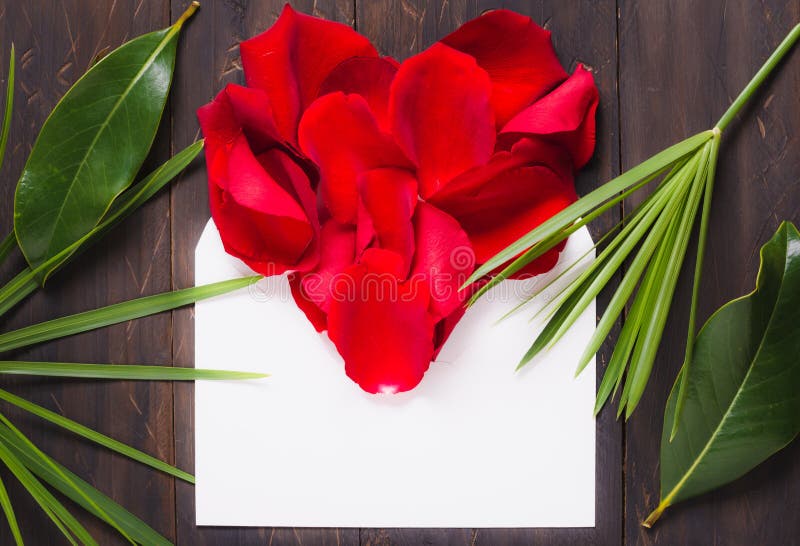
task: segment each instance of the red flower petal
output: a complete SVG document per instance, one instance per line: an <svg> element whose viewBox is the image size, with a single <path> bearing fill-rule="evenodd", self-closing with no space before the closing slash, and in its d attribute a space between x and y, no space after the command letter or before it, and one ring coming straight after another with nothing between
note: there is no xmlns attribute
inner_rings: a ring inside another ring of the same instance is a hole
<svg viewBox="0 0 800 546"><path fill-rule="evenodd" d="M457 221L448 214L425 202L419 202L414 217L414 225L416 236L416 251L410 279L415 282L422 281L431 295L430 312L434 321L449 315L464 302L464 293L458 290L475 268L475 258L469 238Z"/></svg>
<svg viewBox="0 0 800 546"><path fill-rule="evenodd" d="M491 85L485 71L478 67L473 58L438 42L422 53L409 59L402 64L392 84L389 106L389 118L395 138L417 166L421 195L426 198L448 183L455 176L473 167L487 163L493 150L496 136L492 111L489 104Z"/></svg>
<svg viewBox="0 0 800 546"><path fill-rule="evenodd" d="M340 91L346 94L357 94L362 96L368 104L374 116L383 130L388 131L387 115L390 86L399 66L394 59L374 57L354 57L344 61L334 68L321 85L320 95Z"/></svg>
<svg viewBox="0 0 800 546"><path fill-rule="evenodd" d="M278 135L271 122L269 101L262 91L230 85L209 104L197 111L207 144L206 154L211 211L227 252L246 262L251 268L265 275L279 274L286 270L312 268L316 260L316 234L319 229L314 195L308 173L311 169L292 150L276 139Z"/></svg>
<svg viewBox="0 0 800 546"><path fill-rule="evenodd" d="M275 145L282 140L275 126L270 103L266 94L262 90L251 89L234 84L228 84L211 102L198 109L197 114L205 140L206 153L215 153L220 147L229 146L244 132L251 146L257 153Z"/></svg>
<svg viewBox="0 0 800 546"><path fill-rule="evenodd" d="M337 293L350 293L352 297L333 300L328 318L329 336L344 359L346 374L364 390L371 393L392 393L410 390L418 384L429 366L433 350L433 324L427 313L429 301L427 291L417 290L415 283L401 283L395 275L400 258L387 251L375 251L369 249L362 264L351 266L338 282Z"/></svg>
<svg viewBox="0 0 800 546"><path fill-rule="evenodd" d="M568 157L559 147L540 141L524 139L510 152L499 152L485 168L472 170L452 183L453 190L432 199L432 203L457 219L468 235L474 249L478 263L483 263L498 252L574 201L576 197ZM535 264L528 272L541 272L549 269L555 264L552 255Z"/></svg>
<svg viewBox="0 0 800 546"><path fill-rule="evenodd" d="M489 74L492 82L492 95L491 102L499 128L526 106L552 89L567 77L553 50L549 31L542 29L529 18L507 10L493 10L466 23L441 41L446 44L475 58L479 66Z"/></svg>
<svg viewBox="0 0 800 546"><path fill-rule="evenodd" d="M411 165L389 135L381 131L364 98L358 95L347 95L337 92L320 97L308 109L303 116L298 130L301 149L320 167L320 189L323 201L335 219L343 223L355 223L357 219L358 201L357 179L362 173L373 168L386 167L410 167Z"/></svg>
<svg viewBox="0 0 800 546"><path fill-rule="evenodd" d="M254 157L245 138L241 136L233 145L227 157L227 175L224 187L210 182L211 211L227 251L243 260L255 270L265 275L278 274L291 269L301 269L312 266L312 253L308 252L314 239L314 225L292 191L309 185L305 172L284 152L276 148L261 154L258 158Z"/></svg>
<svg viewBox="0 0 800 546"><path fill-rule="evenodd" d="M373 169L363 174L359 180L359 189L364 212L360 217L358 229L360 233L371 231L375 240L371 242L381 248L394 251L403 259L403 276L408 272L415 249L414 232L411 221L418 200L416 179L407 171L399 169ZM368 242L362 239L358 246L366 247Z"/></svg>
<svg viewBox="0 0 800 546"><path fill-rule="evenodd" d="M241 58L248 86L266 90L272 104L278 128L287 140L295 142L297 124L304 109L317 97L322 83L332 69L344 60L353 56L377 56L377 52L367 39L345 25L316 18L296 12L287 4L275 24L265 32L240 44Z"/></svg>
<svg viewBox="0 0 800 546"><path fill-rule="evenodd" d="M291 273L288 278L291 292L295 302L298 307L305 315L317 332L324 332L327 328L327 315L312 299L305 291L302 286L302 282L303 276L298 273Z"/></svg>
<svg viewBox="0 0 800 546"><path fill-rule="evenodd" d="M542 135L565 146L572 156L575 169L582 167L591 157L595 143L595 115L599 100L599 95L590 72L580 65L570 78L553 91L521 112L504 126L500 134L509 136L530 135Z"/></svg>
<svg viewBox="0 0 800 546"><path fill-rule="evenodd" d="M329 220L322 227L320 235L320 254L318 266L311 272L302 277L302 291L308 301L318 307L323 313L327 313L334 297L333 290L337 277L341 276L346 269L354 263L356 257L355 236L355 229L351 226L340 224L334 220Z"/></svg>

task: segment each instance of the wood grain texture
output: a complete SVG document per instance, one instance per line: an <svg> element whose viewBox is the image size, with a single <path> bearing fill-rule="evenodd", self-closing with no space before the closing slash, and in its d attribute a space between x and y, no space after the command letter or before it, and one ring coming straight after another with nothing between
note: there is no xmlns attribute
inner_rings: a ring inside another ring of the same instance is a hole
<svg viewBox="0 0 800 546"><path fill-rule="evenodd" d="M794 1L736 2L687 0L675 2L620 1L620 99L623 168L629 168L670 143L712 126L790 28L800 20L800 5ZM672 312L648 389L626 429L626 542L632 544L797 544L800 536L800 521L793 516L800 508L797 488L800 478L797 443L744 478L716 492L671 508L653 530L647 531L639 525L659 499L658 439L665 401L683 357L691 281L686 274L680 280ZM800 141L800 56L796 50L724 136L713 204L698 318L704 321L718 306L753 289L759 261L758 250L784 219L800 221L800 200L796 191L800 170L800 157L797 152Z"/></svg>
<svg viewBox="0 0 800 546"><path fill-rule="evenodd" d="M291 3L301 11L352 25L372 40L382 52L403 61L486 9L506 7L528 15L551 31L562 62L570 72L581 61L592 71L601 94L596 156L575 181L581 195L680 138L711 126L800 14L797 0L729 3L723 0L656 2L623 0L523 1L449 0L305 0ZM799 544L799 446L795 444L733 485L671 509L652 532L638 525L658 500L658 441L664 403L682 357L690 279L683 277L650 385L638 410L625 427L607 409L599 416L597 432L597 525L595 529L490 530L486 529L231 529L195 527L193 488L106 452L14 411L8 412L41 447L181 545L331 544L395 545L614 544ZM751 290L758 265L758 249L783 219L800 221L800 195L795 191L800 174L800 52L796 52L725 136L700 306L702 320L722 303ZM18 52L17 108L0 193L0 231L11 226L13 185L47 113L98 53L140 33L165 26L184 10L189 0L0 1L0 53L4 56L13 40ZM144 294L193 285L193 249L209 216L204 165L199 160L169 190L137 213L99 245L0 323L3 330ZM194 465L192 385L4 379L1 386L191 471ZM200 138L195 112L229 82L243 82L237 43L268 28L282 10L283 0L206 0L181 37L174 89L150 165ZM193 311L182 310L39 346L13 356L40 359L193 365ZM24 491L8 478L23 532L31 544L62 544L59 534ZM109 528L76 510L102 545L122 543ZM620 218L617 212L591 226L595 237ZM5 280L22 263L18 255L0 274ZM610 351L607 345L598 357L598 381ZM0 524L0 545L11 541L7 527Z"/></svg>
<svg viewBox="0 0 800 546"><path fill-rule="evenodd" d="M80 1L48 2L0 2L0 47L4 75L9 46L13 40L17 51L16 105L0 193L0 226L4 235L11 226L14 186L40 127L54 105L98 55L139 34L169 25L169 10L167 5L133 0L99 0L91 3ZM170 289L170 241L168 193L164 192L127 221L124 228L115 230L100 244L81 256L78 261L54 276L42 290L0 321L2 330ZM64 381L45 379L1 379L4 388L163 459L173 460L172 403L171 385L163 383ZM38 446L170 538L175 537L173 480L13 410L7 412ZM171 357L171 317L161 315L42 345L9 356L29 359L82 362L170 364ZM65 539L12 477L8 477L22 531L29 544L62 544ZM78 508L74 512L101 544L116 544L115 531ZM167 157L169 145L169 120L162 125L154 150L144 168L146 172ZM4 281L23 264L18 254L12 266L2 273ZM0 543L9 545L12 541L4 522L0 527Z"/></svg>

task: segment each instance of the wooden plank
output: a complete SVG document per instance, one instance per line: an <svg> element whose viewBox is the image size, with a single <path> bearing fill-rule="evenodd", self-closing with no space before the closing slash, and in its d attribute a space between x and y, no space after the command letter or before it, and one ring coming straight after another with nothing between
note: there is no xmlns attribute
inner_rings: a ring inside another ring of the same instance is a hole
<svg viewBox="0 0 800 546"><path fill-rule="evenodd" d="M713 1L643 2L620 0L620 106L623 167L629 168L662 148L700 130L710 128L800 16L800 5L794 1L736 2ZM793 544L800 535L800 521L793 516L800 508L796 490L800 480L800 445L796 444L734 484L669 510L653 530L647 531L639 525L659 499L658 451L664 403L683 357L691 279L682 277L660 352L645 396L626 428L626 543L644 544ZM800 196L795 190L800 173L800 158L796 152L800 135L800 54L795 52L779 73L753 101L742 117L725 134L711 217L710 234L700 300L699 319L703 320L721 304L752 290L759 261L758 248L770 237L782 219L800 220Z"/></svg>
<svg viewBox="0 0 800 546"><path fill-rule="evenodd" d="M238 47L240 41L266 30L277 18L284 4L282 0L259 2L206 2L187 28L180 47L175 92L173 96L173 148L177 151L200 137L195 114L196 109L207 102L229 82L243 83ZM358 529L245 529L199 528L195 526L194 487L177 482L178 543L190 545L217 544L354 544L358 542ZM209 217L205 170L201 163L197 168L186 174L172 189L172 209L173 282L175 288L193 285L194 248ZM179 465L191 470L194 466L193 397L194 391L192 385L175 385L175 451ZM176 365L193 366L194 337L192 311L185 310L174 313L174 357ZM315 2L309 1L291 2L297 10L348 24L353 24L353 3L349 0ZM178 17L189 3L184 0L172 0L172 18Z"/></svg>
<svg viewBox="0 0 800 546"><path fill-rule="evenodd" d="M529 16L552 31L555 44L564 65L571 71L579 61L587 64L594 73L601 96L601 108L598 115L599 144L594 159L582 172L576 182L579 192L583 194L618 173L618 115L616 85L616 5L610 1L599 2L585 1L568 3L546 0L537 2L422 2L362 1L357 3L357 28L374 42L381 52L402 60L418 52L488 8L505 7ZM547 529L525 530L477 529L442 529L430 530L398 529L362 530L363 544L521 544L539 543L550 544L592 543L601 544L620 543L621 537L622 494L621 460L622 431L610 412L604 412L598 421L597 438L597 525L595 529ZM619 214L613 213L591 227L595 237L617 221ZM610 353L605 347L598 360L598 381L605 361ZM603 297L598 305L601 311L607 298Z"/></svg>
<svg viewBox="0 0 800 546"><path fill-rule="evenodd" d="M168 5L132 0L106 0L91 2L1 1L0 6L0 48L4 79L10 43L17 44L16 108L0 193L0 226L4 235L11 225L14 185L42 123L56 102L86 69L97 54L139 34L167 26L169 18ZM170 289L169 201L166 192L125 221L125 227L109 233L104 242L78 258L76 263L54 276L45 288L0 322L2 330ZM172 428L172 390L167 384L2 378L2 387L168 461L173 459ZM101 489L167 537L174 538L174 490L171 479L14 411L6 412L46 452ZM127 363L148 363L169 365L171 356L171 316L161 315L17 352L9 357L45 360ZM13 478L7 478L23 534L28 544L59 544L64 542L58 531ZM74 511L101 544L118 543L115 532L77 507ZM167 157L168 149L168 125L164 123L146 171ZM0 544L13 543L5 523L0 526ZM23 264L17 255L12 268L5 268L3 279Z"/></svg>

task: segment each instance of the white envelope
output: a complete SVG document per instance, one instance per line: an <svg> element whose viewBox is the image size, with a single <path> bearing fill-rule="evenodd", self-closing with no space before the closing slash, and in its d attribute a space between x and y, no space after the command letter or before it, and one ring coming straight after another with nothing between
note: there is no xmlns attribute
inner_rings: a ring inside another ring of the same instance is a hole
<svg viewBox="0 0 800 546"><path fill-rule="evenodd" d="M270 277L245 290L198 303L195 309L195 367L271 373L268 379L240 382L196 382L196 524L222 526L363 527L593 527L595 523L595 422L592 416L595 393L595 361L575 380L575 364L595 328L594 303L557 345L516 374L514 368L543 324L528 321L558 287L549 289L522 312L496 325L497 319L584 254L593 257L591 237L585 227L571 236L555 270L529 281L505 281L468 310L418 387L408 393L369 395L345 375L343 361L325 335L318 334L292 300L285 277ZM252 274L247 267L224 252L216 227L210 220L196 249L196 285ZM558 286L581 270L577 266L561 279Z"/></svg>

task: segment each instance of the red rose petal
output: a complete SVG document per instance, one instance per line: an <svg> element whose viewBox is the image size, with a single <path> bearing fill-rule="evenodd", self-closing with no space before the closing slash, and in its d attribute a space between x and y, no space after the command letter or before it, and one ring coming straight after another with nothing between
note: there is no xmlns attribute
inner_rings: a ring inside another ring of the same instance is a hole
<svg viewBox="0 0 800 546"><path fill-rule="evenodd" d="M374 116L383 130L388 131L387 115L390 87L399 66L395 61L389 58L369 57L354 57L344 61L334 68L321 85L320 95L340 91L346 94L357 94L362 96L368 104Z"/></svg>
<svg viewBox="0 0 800 546"><path fill-rule="evenodd" d="M342 275L345 270L354 263L356 256L356 240L355 230L352 226L340 224L334 220L329 220L322 227L320 235L320 254L318 266L311 272L302 277L302 290L307 299L325 313L329 311L331 302L334 297L333 290L337 277Z"/></svg>
<svg viewBox="0 0 800 546"><path fill-rule="evenodd" d="M389 106L389 118L395 137L408 156L416 164L421 194L425 199L444 186L455 176L473 167L486 163L491 155L496 137L493 114L489 102L491 84L485 71L478 67L473 58L438 42L422 53L409 59L402 64L392 84Z"/></svg>
<svg viewBox="0 0 800 546"><path fill-rule="evenodd" d="M337 92L320 97L305 111L298 130L301 149L320 167L320 189L323 201L335 219L343 223L355 223L357 219L358 201L357 180L362 173L373 168L394 166L407 167L411 165L389 135L381 131L364 98L358 95L347 95Z"/></svg>
<svg viewBox="0 0 800 546"><path fill-rule="evenodd" d="M418 200L416 179L407 171L399 169L373 169L363 174L359 180L359 190L365 214L360 217L359 232L371 230L375 238L374 244L381 248L395 251L403 260L403 277L409 269L415 248L413 227L411 221ZM362 222L368 223L362 228Z"/></svg>
<svg viewBox="0 0 800 546"><path fill-rule="evenodd" d="M347 271L347 276L338 280L337 293L352 293L352 298L334 299L328 318L329 336L344 359L346 374L364 390L371 393L392 393L410 390L419 383L430 364L433 348L433 324L427 313L429 298L427 291L417 290L415 284L400 282L395 275L400 258L388 251L368 252L364 263L352 266Z"/></svg>
<svg viewBox="0 0 800 546"><path fill-rule="evenodd" d="M518 114L502 128L501 134L511 136L518 135L542 135L566 147L572 156L575 169L582 167L591 157L595 144L595 117L599 99L599 95L591 73L579 64L572 76L553 91Z"/></svg>
<svg viewBox="0 0 800 546"><path fill-rule="evenodd" d="M309 174L313 169L281 140L272 119L269 100L263 91L229 84L212 102L198 110L198 117L205 137L211 211L227 252L246 262L251 268L265 275L279 274L286 270L312 268L316 260L316 234L319 230L315 198Z"/></svg>
<svg viewBox="0 0 800 546"><path fill-rule="evenodd" d="M550 37L550 32L538 26L529 18L507 10L493 10L466 23L441 41L457 50L473 56L480 67L488 73L492 83L492 94L491 101L498 129L526 106L552 89L568 76L554 53Z"/></svg>
<svg viewBox="0 0 800 546"><path fill-rule="evenodd" d="M410 279L415 282L422 281L431 295L430 312L434 321L449 315L464 302L464 294L459 289L475 268L475 258L469 238L457 221L448 214L425 202L419 202L414 218L414 226L416 237L416 251Z"/></svg>
<svg viewBox="0 0 800 546"><path fill-rule="evenodd" d="M305 173L288 155L277 149L266 152L258 158L254 157L244 136L240 136L230 149L227 159L227 176L224 185L210 184L211 210L227 251L242 259L261 274L278 274L288 269L300 269L305 265L301 261L312 242L314 235L314 227L306 212L288 189L309 184ZM274 262L274 269L267 267Z"/></svg>
<svg viewBox="0 0 800 546"><path fill-rule="evenodd" d="M334 67L349 57L358 56L377 56L377 52L367 39L348 26L305 15L295 11L287 4L275 24L265 32L240 44L240 53L248 87L258 88L266 91L272 103L277 126L288 141L295 142L297 125L302 112L317 97L322 83Z"/></svg>
<svg viewBox="0 0 800 546"><path fill-rule="evenodd" d="M205 141L206 153L214 153L221 147L230 145L244 132L250 145L257 153L279 144L282 140L275 126L268 97L263 91L232 84L228 84L211 102L198 109L197 113Z"/></svg>
<svg viewBox="0 0 800 546"><path fill-rule="evenodd" d="M303 276L298 273L293 273L288 276L291 293L295 302L298 307L305 315L317 332L324 332L327 328L327 315L313 300L305 291L302 286L302 282Z"/></svg>
<svg viewBox="0 0 800 546"><path fill-rule="evenodd" d="M265 92L258 89L244 87L234 84L228 84L224 91L230 102L232 113L239 126L247 138L249 144L256 153L273 146L282 139L276 127L270 102Z"/></svg>
<svg viewBox="0 0 800 546"><path fill-rule="evenodd" d="M545 142L526 139L514 148L511 153L500 152L487 167L471 171L453 183L453 187L463 190L435 196L431 202L455 218L467 233L474 249L478 263L482 263L513 242L574 201L576 197L568 158L565 152L558 147ZM527 272L539 272L550 269L555 263L551 254Z"/></svg>

